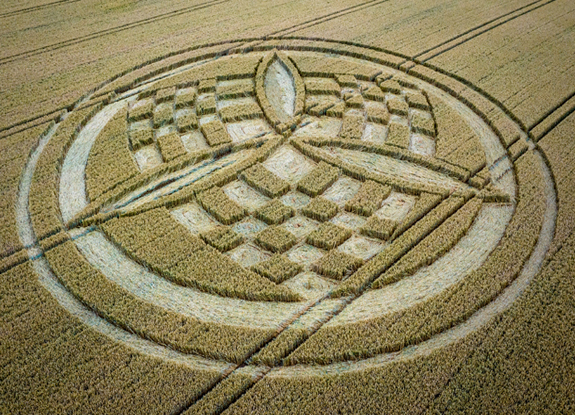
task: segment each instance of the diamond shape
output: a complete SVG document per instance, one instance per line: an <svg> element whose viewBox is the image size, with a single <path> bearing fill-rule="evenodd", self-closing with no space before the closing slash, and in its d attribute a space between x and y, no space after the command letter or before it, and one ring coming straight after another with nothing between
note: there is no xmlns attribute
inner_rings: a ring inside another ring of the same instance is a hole
<svg viewBox="0 0 575 415"><path fill-rule="evenodd" d="M320 297L324 295L336 285L332 282L327 280L312 272L299 273L296 277L290 279L282 284L299 294L303 297L310 300Z"/></svg>
<svg viewBox="0 0 575 415"><path fill-rule="evenodd" d="M352 235L352 231L346 228L343 228L330 222L324 222L314 231L307 236L306 242L316 247L326 249L332 249L340 245Z"/></svg>
<svg viewBox="0 0 575 415"><path fill-rule="evenodd" d="M389 219L382 219L375 215L373 215L366 222L361 229L361 233L367 236L384 240L388 240L397 226L397 222L393 220Z"/></svg>
<svg viewBox="0 0 575 415"><path fill-rule="evenodd" d="M222 188L223 190L229 198L250 211L252 211L261 207L268 203L270 199L255 190L242 181L236 180Z"/></svg>
<svg viewBox="0 0 575 415"><path fill-rule="evenodd" d="M263 163L265 167L273 173L285 180L291 183L296 183L312 171L315 165L309 160L290 146L284 146L279 149L269 158Z"/></svg>
<svg viewBox="0 0 575 415"><path fill-rule="evenodd" d="M318 260L325 254L325 251L319 249L310 245L304 244L289 251L287 255L290 260L294 262L299 263L303 265L309 265Z"/></svg>
<svg viewBox="0 0 575 415"><path fill-rule="evenodd" d="M232 229L239 234L243 235L247 237L251 236L259 232L267 227L265 223L255 218L252 217L248 217L243 220L235 224Z"/></svg>
<svg viewBox="0 0 575 415"><path fill-rule="evenodd" d="M364 132L361 139L376 144L383 144L386 140L387 135L388 127L381 125L371 123L367 122Z"/></svg>
<svg viewBox="0 0 575 415"><path fill-rule="evenodd" d="M313 270L326 277L341 280L345 275L350 275L358 269L363 264L363 260L359 258L337 250L333 250L329 252L313 265Z"/></svg>
<svg viewBox="0 0 575 415"><path fill-rule="evenodd" d="M282 225L285 229L297 237L298 239L306 236L318 227L319 223L311 219L301 216L297 216L290 219Z"/></svg>
<svg viewBox="0 0 575 415"><path fill-rule="evenodd" d="M404 219L415 204L416 200L415 196L405 194L396 192L392 192L382 203L381 208L373 214L382 219L391 219L400 222Z"/></svg>
<svg viewBox="0 0 575 415"><path fill-rule="evenodd" d="M256 246L251 244L244 244L226 253L229 257L244 267L247 268L267 260L270 258L270 254L269 254Z"/></svg>
<svg viewBox="0 0 575 415"><path fill-rule="evenodd" d="M286 251L292 247L296 243L297 239L294 235L282 228L277 226L273 226L265 229L258 234L255 239L255 242L263 248L273 252L277 252L281 253Z"/></svg>
<svg viewBox="0 0 575 415"><path fill-rule="evenodd" d="M347 176L341 176L336 182L323 193L323 197L328 200L332 201L342 207L348 200L352 199L359 190L362 183Z"/></svg>
<svg viewBox="0 0 575 415"><path fill-rule="evenodd" d="M418 134L412 134L410 137L410 141L408 149L415 153L432 157L435 153L435 141L428 137Z"/></svg>
<svg viewBox="0 0 575 415"><path fill-rule="evenodd" d="M302 209L302 213L307 216L316 220L323 222L332 218L337 214L338 210L338 205L335 203L322 197L318 197L313 199L309 204Z"/></svg>
<svg viewBox="0 0 575 415"><path fill-rule="evenodd" d="M275 199L260 209L256 212L256 216L268 224L280 224L294 215L294 209L283 204L279 200Z"/></svg>
<svg viewBox="0 0 575 415"><path fill-rule="evenodd" d="M201 234L202 239L207 243L222 252L228 251L242 244L244 240L243 236L240 235L233 231L230 227L219 226Z"/></svg>
<svg viewBox="0 0 575 415"><path fill-rule="evenodd" d="M355 235L338 247L338 250L348 254L362 259L367 260L383 250L385 246L384 244L378 241L364 237L364 236Z"/></svg>
<svg viewBox="0 0 575 415"><path fill-rule="evenodd" d="M280 283L296 275L302 270L302 266L289 260L285 255L281 255L275 254L269 259L254 266L252 270L261 275L277 283Z"/></svg>
<svg viewBox="0 0 575 415"><path fill-rule="evenodd" d="M172 216L194 234L198 234L206 231L218 225L218 222L216 221L196 203L189 203L171 211Z"/></svg>
<svg viewBox="0 0 575 415"><path fill-rule="evenodd" d="M143 171L150 169L159 165L163 163L162 157L156 146L150 145L141 148L134 153L134 157L137 163L140 170Z"/></svg>
<svg viewBox="0 0 575 415"><path fill-rule="evenodd" d="M341 212L332 219L331 222L337 225L345 227L354 230L358 229L366 222L366 218L362 216L357 215L353 213L346 212Z"/></svg>
<svg viewBox="0 0 575 415"><path fill-rule="evenodd" d="M280 198L283 204L289 207L293 207L295 209L299 209L306 205L312 201L310 197L298 191L294 191L286 194Z"/></svg>
<svg viewBox="0 0 575 415"><path fill-rule="evenodd" d="M188 134L183 135L181 138L184 146L188 152L191 152L207 148L208 146L202 133L198 130L194 130Z"/></svg>
<svg viewBox="0 0 575 415"><path fill-rule="evenodd" d="M272 130L265 120L261 119L255 119L253 120L246 120L238 122L232 123L227 123L226 128L233 142L241 142L252 138L261 136L266 134L272 132Z"/></svg>

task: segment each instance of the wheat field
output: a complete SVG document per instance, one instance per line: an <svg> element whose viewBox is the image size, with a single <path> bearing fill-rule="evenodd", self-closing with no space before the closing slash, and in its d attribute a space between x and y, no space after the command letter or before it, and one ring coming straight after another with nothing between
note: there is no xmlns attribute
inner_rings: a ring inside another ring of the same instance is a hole
<svg viewBox="0 0 575 415"><path fill-rule="evenodd" d="M570 0L439 0L297 1L7 0L0 5L0 96L3 104L0 113L0 414L573 414L575 410L575 6Z"/></svg>

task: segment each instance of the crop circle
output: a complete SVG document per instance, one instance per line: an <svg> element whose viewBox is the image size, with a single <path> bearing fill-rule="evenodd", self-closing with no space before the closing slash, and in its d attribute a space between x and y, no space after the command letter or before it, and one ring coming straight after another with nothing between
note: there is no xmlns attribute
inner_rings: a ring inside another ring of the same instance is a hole
<svg viewBox="0 0 575 415"><path fill-rule="evenodd" d="M36 269L47 287L72 313L93 313L90 325L105 324L171 350L215 362L273 367L296 376L308 370L328 370L353 360L357 366L418 345L438 347L481 324L508 306L539 268L553 235L555 193L544 159L514 123L483 96L454 80L414 63L407 73L385 59L384 52L336 43L287 40L244 49L236 48L221 55L206 52L134 78L129 74L94 93L89 105L78 106L39 147L22 196L26 202L19 232L31 241L30 256L43 256ZM58 171L55 202L50 204L41 188L43 173L50 167Z"/></svg>

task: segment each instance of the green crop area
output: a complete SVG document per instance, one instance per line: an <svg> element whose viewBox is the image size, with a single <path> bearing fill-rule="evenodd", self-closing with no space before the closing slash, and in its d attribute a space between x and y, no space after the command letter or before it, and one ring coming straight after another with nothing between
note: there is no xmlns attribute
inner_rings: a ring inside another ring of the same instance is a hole
<svg viewBox="0 0 575 415"><path fill-rule="evenodd" d="M568 0L297 1L5 0L0 9L0 414L225 414L575 414L575 2Z"/></svg>

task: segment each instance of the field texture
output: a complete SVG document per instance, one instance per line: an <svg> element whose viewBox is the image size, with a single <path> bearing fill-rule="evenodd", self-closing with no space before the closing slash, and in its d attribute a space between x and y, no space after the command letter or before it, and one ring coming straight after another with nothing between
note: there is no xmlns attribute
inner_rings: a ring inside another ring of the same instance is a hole
<svg viewBox="0 0 575 415"><path fill-rule="evenodd" d="M304 1L33 0L0 4L0 99L0 352L0 414L346 414L575 413L575 6L571 0L508 1L434 0Z"/></svg>

